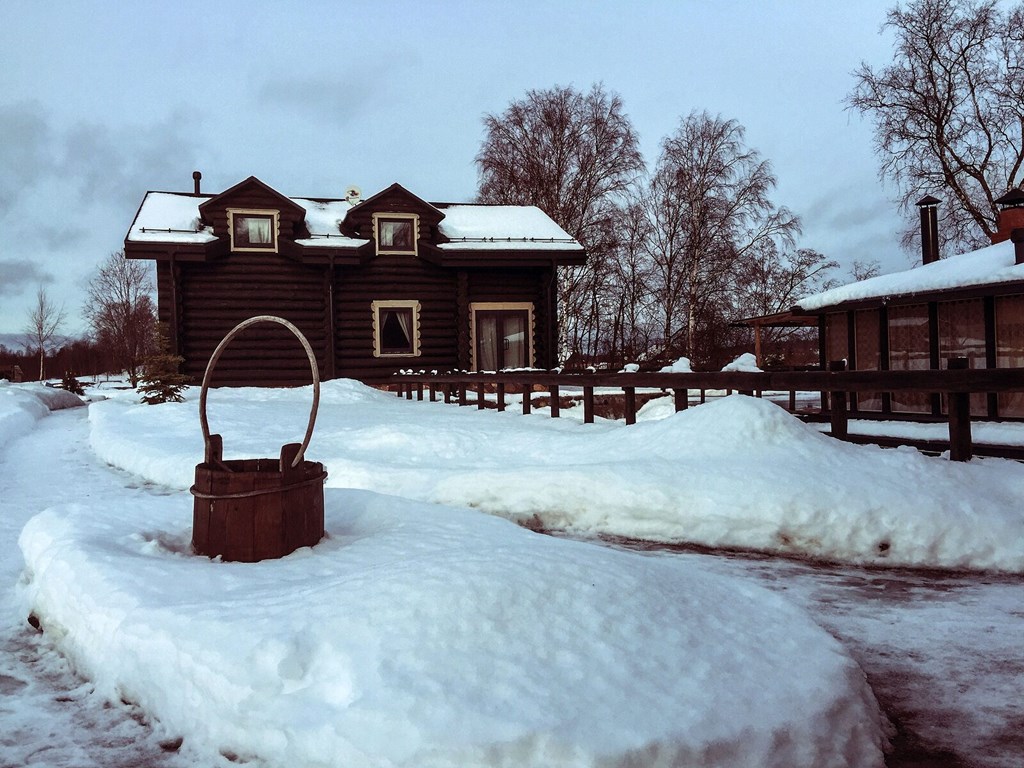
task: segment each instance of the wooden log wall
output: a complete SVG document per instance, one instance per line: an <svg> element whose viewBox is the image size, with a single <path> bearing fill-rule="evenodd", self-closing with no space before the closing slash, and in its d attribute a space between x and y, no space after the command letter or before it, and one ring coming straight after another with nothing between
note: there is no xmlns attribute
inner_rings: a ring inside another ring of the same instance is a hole
<svg viewBox="0 0 1024 768"><path fill-rule="evenodd" d="M457 358L456 275L452 270L444 270L414 256L377 256L363 268L337 268L335 275L334 313L336 347L335 370L337 376L370 381L384 380L397 370L409 368L417 370L450 369ZM414 300L420 302L420 355L416 357L373 357L373 320L371 306L374 300Z"/></svg>
<svg viewBox="0 0 1024 768"><path fill-rule="evenodd" d="M323 289L323 269L303 266L275 254L233 254L230 259L218 262L194 263L183 269L179 286L179 299L182 311L180 354L185 358L184 373L201 382L207 362L217 345L236 324L252 316L263 314L280 316L295 324L307 338L316 354L321 376L325 370L327 345L326 320L327 307ZM240 334L224 351L214 374L213 386L263 385L278 386L309 383L311 379L308 360L300 344L287 329L274 325L262 325Z"/></svg>
<svg viewBox="0 0 1024 768"><path fill-rule="evenodd" d="M552 367L554 363L548 335L545 331L550 320L544 288L546 277L550 275L550 269L478 269L468 270L468 284L467 289L469 302L532 302L534 315L533 346L537 367Z"/></svg>

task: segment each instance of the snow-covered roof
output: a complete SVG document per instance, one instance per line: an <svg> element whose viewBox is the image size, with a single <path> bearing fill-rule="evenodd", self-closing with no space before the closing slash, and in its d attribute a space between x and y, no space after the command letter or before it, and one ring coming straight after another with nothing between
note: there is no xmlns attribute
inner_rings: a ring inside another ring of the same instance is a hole
<svg viewBox="0 0 1024 768"><path fill-rule="evenodd" d="M796 306L803 310L812 311L852 301L913 295L960 288L1024 281L1024 265L1015 265L1015 248L1012 242L1004 241L978 250L943 259L905 271L878 276L832 289L801 299Z"/></svg>
<svg viewBox="0 0 1024 768"><path fill-rule="evenodd" d="M340 225L352 205L346 200L319 200L304 198L289 198L305 209L305 221L311 237L296 240L295 242L306 247L359 247L366 244L368 240L348 237L341 234Z"/></svg>
<svg viewBox="0 0 1024 768"><path fill-rule="evenodd" d="M204 244L217 239L210 229L202 225L199 216L199 205L212 197L151 191L147 193L128 234L127 240L134 242L149 242L193 244Z"/></svg>
<svg viewBox="0 0 1024 768"><path fill-rule="evenodd" d="M515 250L582 251L583 247L536 206L498 206L457 204L438 206L445 217L439 224L440 232L451 241L439 246L445 251ZM217 239L209 228L201 226L199 206L213 196L160 192L148 192L126 239L132 242L184 243L203 244ZM305 210L305 221L311 237L295 240L298 244L308 247L360 247L369 241L341 235L340 225L352 206L348 201L305 198L287 198Z"/></svg>
<svg viewBox="0 0 1024 768"><path fill-rule="evenodd" d="M580 251L583 247L560 227L542 210L534 206L500 206L459 204L438 207L446 216L439 224L439 230L451 241L438 246L445 251L470 250L512 250L519 249Z"/></svg>

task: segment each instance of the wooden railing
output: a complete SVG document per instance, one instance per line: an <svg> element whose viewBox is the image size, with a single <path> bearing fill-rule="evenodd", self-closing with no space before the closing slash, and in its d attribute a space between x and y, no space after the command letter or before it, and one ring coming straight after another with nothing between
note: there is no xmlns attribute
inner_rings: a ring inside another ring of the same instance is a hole
<svg viewBox="0 0 1024 768"><path fill-rule="evenodd" d="M595 414L595 389L610 388L623 391L625 423L633 424L636 420L638 388L672 391L676 412L688 408L690 392L699 392L702 403L708 390L730 391L759 396L764 392L789 392L789 410L795 410L796 392L822 392L823 413L829 414L832 436L842 439L848 438L848 393L865 392L911 392L947 395L950 456L953 460L969 460L972 455L970 397L972 393L1024 392L1024 369L967 369L967 358L951 358L947 370L887 371L848 371L837 369L822 371L652 373L559 373L540 371L521 371L506 373L398 374L389 385L401 397L423 400L425 387L432 402L443 396L444 401L470 406L469 392L475 390L475 404L481 409L487 407L487 392L494 393L498 410L506 410L506 392L523 391L522 408L524 414L531 413L533 396L539 391L548 390L551 417L559 417L559 399L564 388L582 389L584 423L593 423Z"/></svg>

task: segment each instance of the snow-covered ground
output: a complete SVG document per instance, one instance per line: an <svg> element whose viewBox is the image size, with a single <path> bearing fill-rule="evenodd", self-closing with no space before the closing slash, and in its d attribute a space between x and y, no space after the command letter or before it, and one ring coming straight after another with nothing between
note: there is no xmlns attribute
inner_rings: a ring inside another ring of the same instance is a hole
<svg viewBox="0 0 1024 768"><path fill-rule="evenodd" d="M841 646L790 601L699 561L654 558L539 536L465 506L586 535L609 534L780 551L861 562L1022 571L1022 465L990 459L958 465L912 453L838 444L767 403L739 396L628 427L608 421L594 425L400 400L347 381L325 384L316 433L307 455L327 465L327 540L282 560L252 565L214 563L188 553L192 472L202 452L194 403L141 407L125 396L90 405L89 415L65 414L8 430L0 410L3 584L19 578L18 528L27 565L19 590L6 589L2 643L51 676L67 675L52 647L67 655L95 693L73 689L68 705L101 727L108 715L94 699L127 700L130 712L155 723L139 740L168 765L202 765L258 757L270 764L519 765L663 764L742 765L880 765L884 726L860 669ZM209 418L229 457L276 455L281 443L299 440L309 406L309 390L214 390ZM30 696L37 684L0 669L0 679L25 706L0 704L1 729L0 764L85 765L86 761L47 762L22 747L39 707L62 718L64 710ZM47 634L24 641L29 609L41 619ZM139 728L133 719L112 719L114 739Z"/></svg>

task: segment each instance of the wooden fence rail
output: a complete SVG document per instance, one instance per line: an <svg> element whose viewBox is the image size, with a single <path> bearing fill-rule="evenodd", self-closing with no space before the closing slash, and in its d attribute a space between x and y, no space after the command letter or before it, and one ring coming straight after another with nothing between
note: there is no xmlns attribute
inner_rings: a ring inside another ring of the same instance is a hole
<svg viewBox="0 0 1024 768"><path fill-rule="evenodd" d="M947 395L950 453L952 460L968 460L972 457L970 393L1024 392L1024 368L967 369L967 358L951 358L946 370L886 371L846 371L838 364L831 364L830 370L757 372L631 373L558 373L542 371L522 371L503 373L398 374L389 386L401 397L423 400L425 386L432 402L443 396L445 403L456 399L459 405L470 405L469 391L475 390L475 405L485 408L487 391L495 393L498 411L506 409L506 393L512 389L523 392L522 410L525 415L532 411L532 394L546 389L550 397L550 416L559 417L559 398L564 388L581 389L585 423L593 423L595 390L599 387L622 390L626 424L636 423L636 389L655 389L673 393L675 409L679 411L688 408L690 392L699 392L703 403L708 390L735 391L746 394L760 394L766 391L789 392L789 410L795 410L795 392L822 392L823 411L829 413L832 435L843 440L848 436L848 394L859 392L915 392Z"/></svg>

